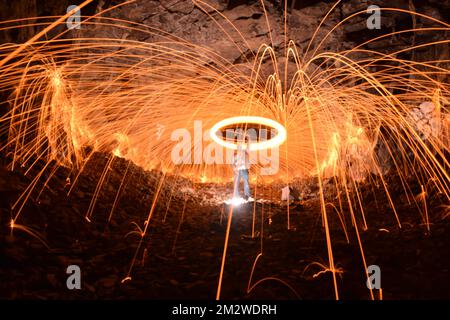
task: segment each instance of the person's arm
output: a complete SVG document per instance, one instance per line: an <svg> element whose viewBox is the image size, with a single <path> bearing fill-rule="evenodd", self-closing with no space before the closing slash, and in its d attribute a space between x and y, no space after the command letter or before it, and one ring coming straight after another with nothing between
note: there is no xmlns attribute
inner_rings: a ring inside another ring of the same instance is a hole
<svg viewBox="0 0 450 320"><path fill-rule="evenodd" d="M245 158L247 166L249 166L250 162L250 140L248 137L247 141L245 153L246 153L246 158Z"/></svg>

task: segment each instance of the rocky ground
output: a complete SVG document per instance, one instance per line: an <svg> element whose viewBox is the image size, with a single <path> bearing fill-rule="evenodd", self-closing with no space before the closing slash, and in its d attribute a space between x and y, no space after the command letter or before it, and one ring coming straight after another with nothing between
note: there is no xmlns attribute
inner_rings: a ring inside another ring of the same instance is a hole
<svg viewBox="0 0 450 320"><path fill-rule="evenodd" d="M137 253L130 280L123 283L140 240L135 223L142 228L150 210L160 174L144 172L121 159L115 161L100 192L89 222L85 218L99 178L107 160L100 154L87 166L68 197L72 181L65 180L71 173L59 168L38 197L43 184L39 182L23 209L11 235L10 216L17 213L18 207L10 208L30 184L35 171L25 175L24 168L8 171L4 161L0 174L0 299L124 299L215 298L229 210L228 206L205 201L205 195L211 194L212 186L197 186L178 181L175 188L163 187L141 248ZM233 212L222 290L222 299L334 299L332 276L316 263L327 264L327 251L320 213L320 204L312 187L310 197L289 206L291 228L287 231L287 207L279 202L279 189L259 186L257 198L266 201L244 204ZM372 186L362 186L361 191L368 228L364 232L362 214L355 213L367 264L380 265L383 299L413 299L450 298L450 273L448 207L442 207L442 198L431 192L427 199L431 233L427 231L419 210L421 202L409 205L406 197L401 194L401 183L391 176L388 181L402 226L400 230L383 191ZM328 205L334 258L339 271L338 282L340 297L346 299L369 299L358 241L348 213L349 209L343 204L348 243L337 213ZM80 265L82 275L82 290L66 289L66 267L72 264ZM110 221L108 221L121 181L125 181ZM255 266L249 292L249 280L255 259L262 252ZM410 183L412 194L420 194L420 188ZM252 234L253 214L256 218L253 239ZM225 185L216 192L226 192ZM46 173L40 181L46 181ZM128 175L123 179L127 167Z"/></svg>

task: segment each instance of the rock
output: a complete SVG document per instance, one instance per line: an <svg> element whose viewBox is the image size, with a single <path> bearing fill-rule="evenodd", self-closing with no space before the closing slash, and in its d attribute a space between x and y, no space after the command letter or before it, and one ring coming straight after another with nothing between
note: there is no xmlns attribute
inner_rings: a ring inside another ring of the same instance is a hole
<svg viewBox="0 0 450 320"><path fill-rule="evenodd" d="M419 107L421 112L427 117L435 110L435 106L434 103L430 102L422 102Z"/></svg>
<svg viewBox="0 0 450 320"><path fill-rule="evenodd" d="M47 274L47 276L46 276L48 281L52 286L53 287L55 288L61 285L61 281L58 281L58 280L55 274Z"/></svg>
<svg viewBox="0 0 450 320"><path fill-rule="evenodd" d="M438 111L435 106L433 102L422 102L419 107L412 108L408 115L408 120L414 128L421 136L422 140L426 140L432 137L435 137L439 135L442 129L442 120Z"/></svg>
<svg viewBox="0 0 450 320"><path fill-rule="evenodd" d="M108 288L114 287L115 285L119 283L118 280L117 276L113 275L111 275L111 276L100 279L98 282L101 286Z"/></svg>
<svg viewBox="0 0 450 320"><path fill-rule="evenodd" d="M257 18L261 17L263 14L263 10L260 8L256 6L241 5L227 11L226 14L227 18L231 20L231 21L242 20Z"/></svg>
<svg viewBox="0 0 450 320"><path fill-rule="evenodd" d="M178 12L184 14L188 14L192 12L194 8L194 2L191 0L164 0L166 1L161 1L161 5L170 12Z"/></svg>
<svg viewBox="0 0 450 320"><path fill-rule="evenodd" d="M97 292L96 291L95 287L85 282L83 282L83 287L90 292L95 293L93 292Z"/></svg>

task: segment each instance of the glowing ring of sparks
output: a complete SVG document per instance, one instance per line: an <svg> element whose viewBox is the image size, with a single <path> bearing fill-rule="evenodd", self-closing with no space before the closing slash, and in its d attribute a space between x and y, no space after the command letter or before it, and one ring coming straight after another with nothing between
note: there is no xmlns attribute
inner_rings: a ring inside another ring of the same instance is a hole
<svg viewBox="0 0 450 320"><path fill-rule="evenodd" d="M220 145L226 148L230 149L237 150L237 144L232 142L228 142L218 137L216 133L221 129L227 126L236 124L247 123L258 124L266 126L273 128L277 130L277 135L273 138L262 142L258 142L250 144L250 151L261 150L268 149L276 147L280 145L285 141L287 137L287 133L285 127L276 121L267 118L255 116L238 116L236 117L227 118L218 122L212 127L210 131L210 135L211 139ZM243 147L246 147L245 143Z"/></svg>

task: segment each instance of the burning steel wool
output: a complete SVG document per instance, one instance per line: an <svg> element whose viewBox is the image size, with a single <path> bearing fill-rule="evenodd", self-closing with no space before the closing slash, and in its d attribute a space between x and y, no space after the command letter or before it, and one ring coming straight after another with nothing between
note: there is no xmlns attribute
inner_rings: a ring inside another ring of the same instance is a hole
<svg viewBox="0 0 450 320"><path fill-rule="evenodd" d="M8 96L2 105L1 132L8 138L1 149L12 170L20 167L34 173L30 185L15 203L11 212L11 231L28 228L21 224L23 208L29 200L44 191L59 167L69 168L70 191L77 188L77 179L95 153L110 154L99 179L85 216L87 224L96 219L95 205L115 162L125 159L143 169L161 171L146 219L137 223L139 244L122 283L131 280L158 203L165 187L177 192L174 180L185 179L195 184L222 186L233 179L230 161L241 132L248 133L254 146L251 150L251 177L256 200L260 191L272 185L285 186L314 177L320 202L320 216L329 260L321 264L323 273L331 272L336 300L341 296L337 278L343 271L334 263L333 238L329 225L330 215L345 221L344 210L350 219L351 226L342 225L346 232L355 234L365 272L369 277L364 248L360 238L360 221L366 231L365 203L359 188L376 183L386 193L390 209L386 214L392 215L400 229L402 225L386 174L395 172L404 183L402 192L422 209L424 225L430 230L430 219L426 204L427 192L432 189L450 201L449 140L450 126L448 104L450 95L448 57L427 61L402 58L404 54L448 44L449 40L433 40L388 53L373 49L379 41L407 34L449 34L449 23L410 10L381 8L380 13L399 13L428 21L432 26L418 26L381 35L347 50L339 51L324 47L324 43L353 19L367 15L366 10L361 10L337 22L329 32L322 32L323 25L341 3L337 1L323 19L309 42L300 46L284 23L281 43L274 40L280 36L272 33L274 21L270 19L264 1L259 2L271 42L261 42L256 51L237 27L209 1L194 0L193 4L218 25L227 44L244 55L240 64L229 60L205 45L195 44L161 29L115 17L113 13L134 3L130 0L81 19L79 30L59 29L73 13L51 18L37 18L1 22L0 31L39 24L41 31L23 43L5 43L0 48L0 80L2 93ZM221 297L232 217L236 210L235 206L224 205L228 221L216 297ZM411 192L405 180L413 176L423 188L419 197ZM113 37L115 31L138 34L143 41ZM263 254L262 247L250 275L248 292L261 283L252 279L254 269ZM290 205L286 205L286 229L291 229ZM111 37L96 36L96 30L111 30ZM369 294L372 300L382 295L370 287ZM266 278L280 282L295 292L287 282L274 278ZM50 37L45 36L53 30L63 30ZM78 7L82 9L92 1L87 0ZM230 199L225 190L223 198ZM254 220L252 236L256 233ZM169 211L170 199L165 203Z"/></svg>

